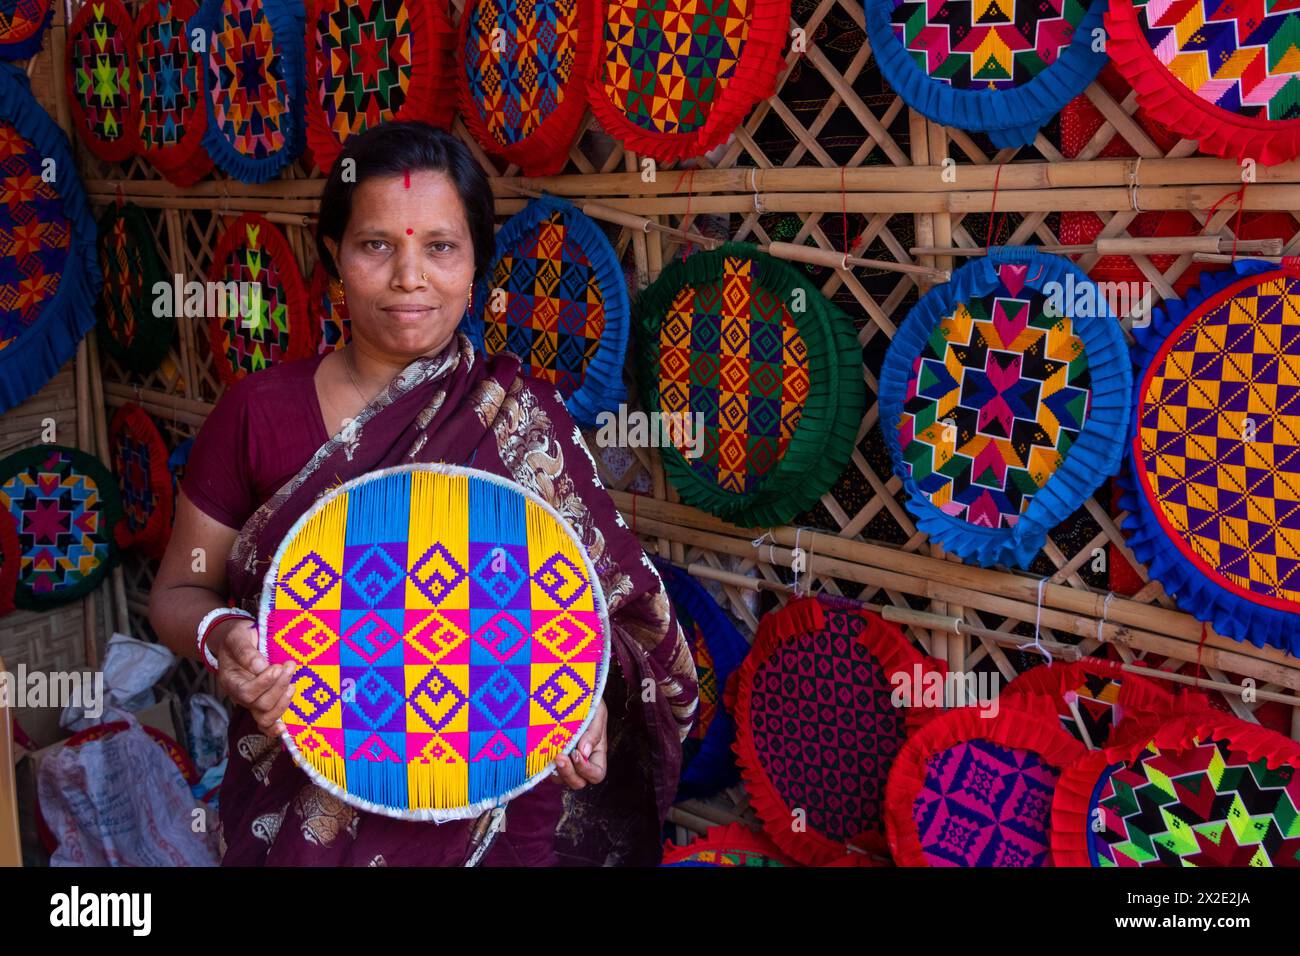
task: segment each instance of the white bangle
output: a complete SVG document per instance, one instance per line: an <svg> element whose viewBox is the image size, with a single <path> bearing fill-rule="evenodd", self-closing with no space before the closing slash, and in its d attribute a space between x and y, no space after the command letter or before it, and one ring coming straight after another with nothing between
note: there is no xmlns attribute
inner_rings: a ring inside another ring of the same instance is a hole
<svg viewBox="0 0 1300 956"><path fill-rule="evenodd" d="M218 662L213 652L206 642L207 632L214 622L221 617L240 617L255 620L252 614L242 609L227 607L218 607L207 613L198 625L196 640L197 646L210 668L215 672L218 668Z"/></svg>

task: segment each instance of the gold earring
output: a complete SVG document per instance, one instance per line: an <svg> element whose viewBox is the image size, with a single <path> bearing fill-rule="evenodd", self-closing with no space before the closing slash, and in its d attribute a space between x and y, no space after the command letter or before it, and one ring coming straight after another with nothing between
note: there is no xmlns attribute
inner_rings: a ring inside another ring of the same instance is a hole
<svg viewBox="0 0 1300 956"><path fill-rule="evenodd" d="M472 310L473 300L473 285L471 285L469 289L468 297L467 302L467 312Z"/></svg>
<svg viewBox="0 0 1300 956"><path fill-rule="evenodd" d="M334 278L330 278L328 285L328 296L331 304L337 307L345 305L346 301L345 291L340 279Z"/></svg>

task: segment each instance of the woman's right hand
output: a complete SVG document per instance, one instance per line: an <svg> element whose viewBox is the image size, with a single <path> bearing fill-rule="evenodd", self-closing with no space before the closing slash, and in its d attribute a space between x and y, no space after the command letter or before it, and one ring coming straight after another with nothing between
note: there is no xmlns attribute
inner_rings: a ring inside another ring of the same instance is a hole
<svg viewBox="0 0 1300 956"><path fill-rule="evenodd" d="M218 640L214 653L218 662L218 684L235 703L248 709L254 717L259 729L268 736L277 736L285 730L280 718L288 707L293 693L292 677L295 669L292 664L270 665L258 650L259 640L255 624L245 619L240 619L208 638Z"/></svg>

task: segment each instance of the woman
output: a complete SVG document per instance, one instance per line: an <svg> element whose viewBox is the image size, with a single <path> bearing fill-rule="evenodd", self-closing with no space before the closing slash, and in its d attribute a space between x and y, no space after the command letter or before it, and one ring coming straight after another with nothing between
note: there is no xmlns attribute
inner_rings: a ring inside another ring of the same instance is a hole
<svg viewBox="0 0 1300 956"><path fill-rule="evenodd" d="M516 356L476 354L456 328L493 256L493 202L487 178L458 139L424 124L392 122L350 139L323 188L316 240L318 255L350 317L352 340L345 349L253 374L226 391L196 439L179 502L175 529L151 594L150 620L162 639L178 653L200 659L199 639L216 663L220 686L238 706L229 735L230 761L220 796L223 862L235 865L549 865L559 863L652 863L658 860L660 828L680 770L680 744L693 719L697 692L693 663L658 577L596 477L594 464L554 387L522 375ZM499 814L439 825L400 821L355 810L313 784L282 747L280 719L291 698L291 670L261 657L254 620L221 613L230 598L248 613L254 611L268 563L295 520L327 489L373 470L411 462L459 463L503 475L540 494L563 515L590 553L609 606L614 662L600 709L571 756L559 758L555 774L508 805L502 828Z"/></svg>

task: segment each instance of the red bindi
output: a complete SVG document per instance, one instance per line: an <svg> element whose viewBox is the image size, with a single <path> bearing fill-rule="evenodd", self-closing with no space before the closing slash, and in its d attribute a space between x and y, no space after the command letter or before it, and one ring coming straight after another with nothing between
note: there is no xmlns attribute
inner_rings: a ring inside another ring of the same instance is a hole
<svg viewBox="0 0 1300 956"><path fill-rule="evenodd" d="M405 169L404 174L404 188L409 189L411 184L410 179L410 171Z"/></svg>
<svg viewBox="0 0 1300 956"><path fill-rule="evenodd" d="M409 228L406 229L406 234L409 235L413 235L413 229Z"/></svg>

